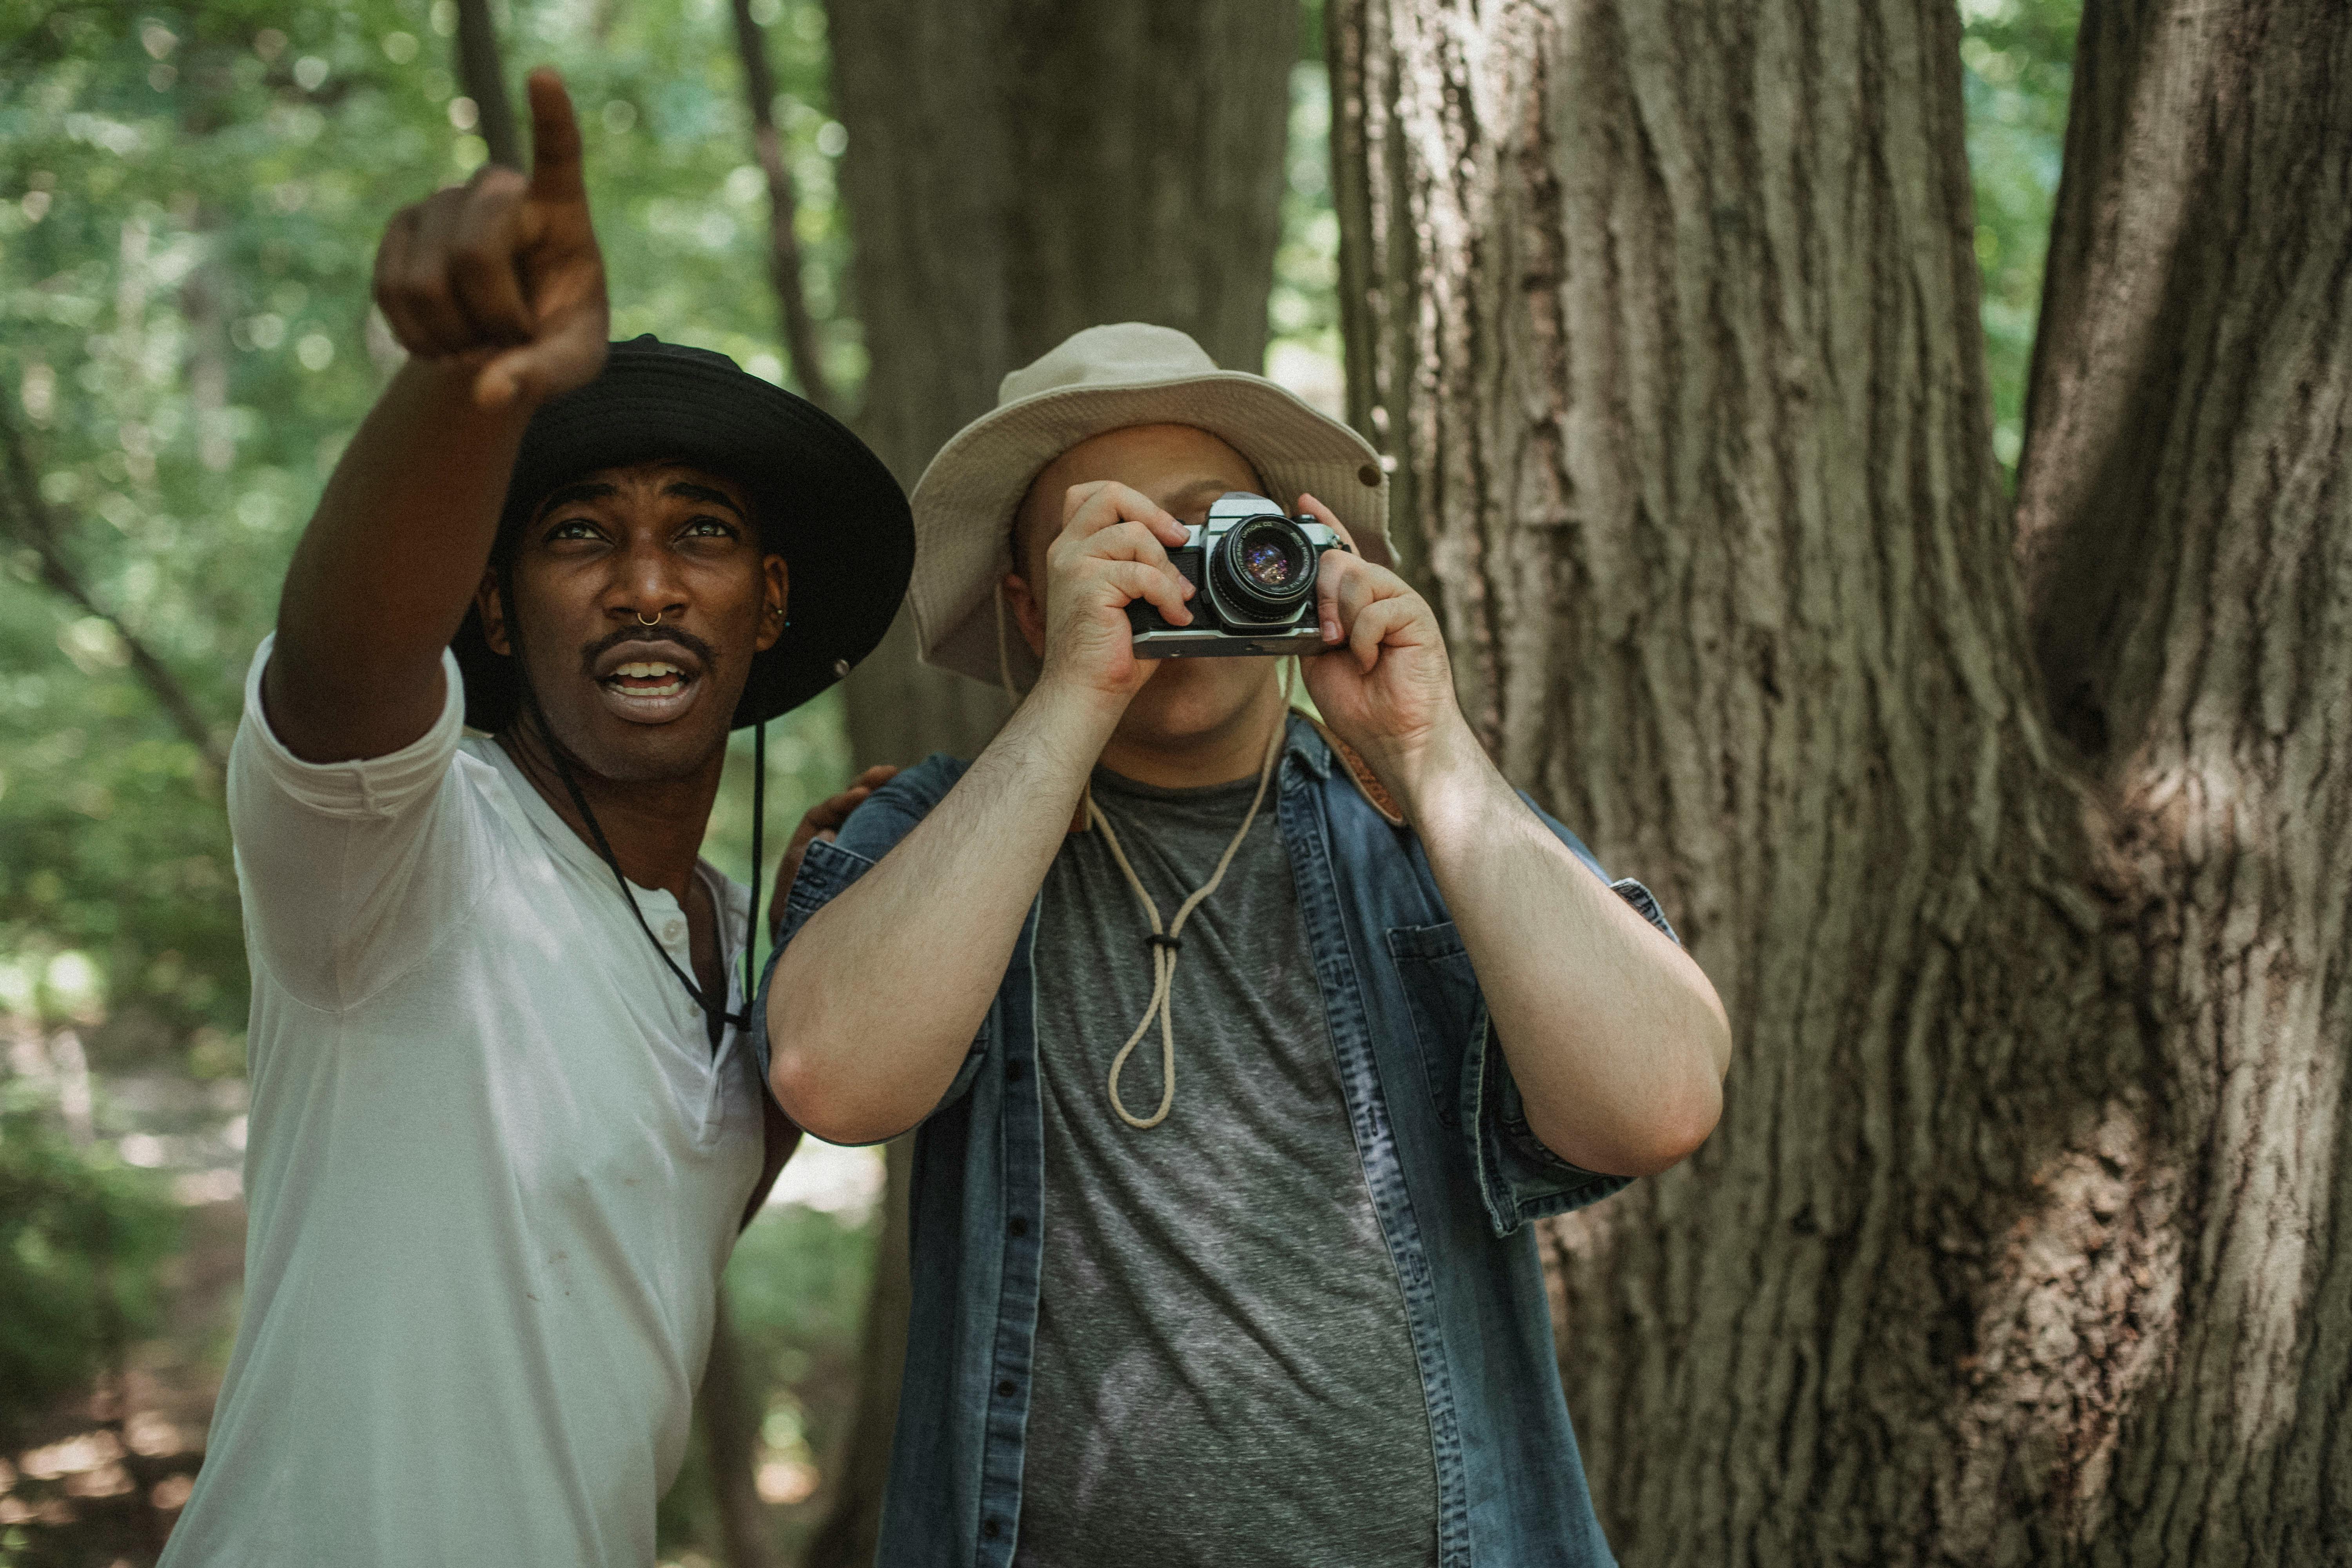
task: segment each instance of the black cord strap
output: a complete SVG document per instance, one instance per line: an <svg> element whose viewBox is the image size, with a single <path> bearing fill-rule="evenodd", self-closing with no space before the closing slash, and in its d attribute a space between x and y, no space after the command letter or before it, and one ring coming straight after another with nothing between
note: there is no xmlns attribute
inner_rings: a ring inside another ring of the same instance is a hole
<svg viewBox="0 0 2352 1568"><path fill-rule="evenodd" d="M677 963L652 930L605 837L527 683L525 689L530 709L558 773L586 825L600 855L614 874L625 902L658 955L700 1007L721 1022L748 1029L751 1021L748 994L745 1010L737 1015L725 1011L723 982L715 999ZM756 891L754 897L754 922L756 926Z"/></svg>
<svg viewBox="0 0 2352 1568"><path fill-rule="evenodd" d="M743 991L747 1021L738 1026L748 1027L748 1016L752 1006L757 985L756 952L761 931L763 882L762 835L764 821L764 797L767 769L765 758L765 720L755 724L750 900L750 912L745 939Z"/></svg>

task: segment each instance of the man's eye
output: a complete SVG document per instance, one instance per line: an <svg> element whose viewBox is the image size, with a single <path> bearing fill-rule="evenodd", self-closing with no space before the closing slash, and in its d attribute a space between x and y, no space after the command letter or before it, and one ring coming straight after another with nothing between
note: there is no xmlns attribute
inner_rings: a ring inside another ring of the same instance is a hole
<svg viewBox="0 0 2352 1568"><path fill-rule="evenodd" d="M585 520L575 519L558 523L548 531L546 538L549 542L562 540L594 539L598 534L594 524Z"/></svg>
<svg viewBox="0 0 2352 1568"><path fill-rule="evenodd" d="M713 538L734 538L737 531L732 525L716 517L703 516L689 520L684 531L685 536Z"/></svg>

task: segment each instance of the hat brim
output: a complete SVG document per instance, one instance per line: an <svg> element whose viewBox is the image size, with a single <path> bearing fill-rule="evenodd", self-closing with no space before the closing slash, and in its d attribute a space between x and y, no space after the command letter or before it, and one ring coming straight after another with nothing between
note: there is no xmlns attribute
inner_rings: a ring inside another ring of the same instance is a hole
<svg viewBox="0 0 2352 1568"><path fill-rule="evenodd" d="M880 642L905 592L915 553L908 499L881 460L844 426L807 401L738 369L723 356L641 341L614 345L598 378L542 405L527 428L509 490L500 533L518 529L553 488L601 468L670 460L707 469L741 485L752 501L767 551L784 556L790 572L788 625L773 647L755 656L730 723L736 729L786 713L837 681ZM451 645L464 675L467 725L494 732L512 723L520 697L515 661L488 647L477 614L470 610Z"/></svg>
<svg viewBox="0 0 2352 1568"><path fill-rule="evenodd" d="M1092 384L1051 390L1004 405L960 431L931 461L912 493L918 563L908 595L921 658L927 662L996 686L1002 667L1020 685L1034 680L1038 666L1024 641L1008 628L1000 642L995 586L1013 567L1010 541L1013 517L1041 470L1072 447L1114 429L1171 423L1199 428L1222 439L1252 463L1279 504L1291 507L1300 493L1310 493L1331 509L1365 558L1385 567L1394 564L1386 523L1389 482L1381 458L1363 437L1267 379L1240 372L1211 371L1118 384Z"/></svg>

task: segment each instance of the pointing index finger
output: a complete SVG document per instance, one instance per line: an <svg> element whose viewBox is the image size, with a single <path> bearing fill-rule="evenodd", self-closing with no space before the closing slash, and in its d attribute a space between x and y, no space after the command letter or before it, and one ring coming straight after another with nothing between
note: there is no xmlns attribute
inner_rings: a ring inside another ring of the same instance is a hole
<svg viewBox="0 0 2352 1568"><path fill-rule="evenodd" d="M560 75L551 68L541 67L531 72L527 84L532 121L533 151L530 195L542 201L585 201L583 170L583 144L573 108Z"/></svg>

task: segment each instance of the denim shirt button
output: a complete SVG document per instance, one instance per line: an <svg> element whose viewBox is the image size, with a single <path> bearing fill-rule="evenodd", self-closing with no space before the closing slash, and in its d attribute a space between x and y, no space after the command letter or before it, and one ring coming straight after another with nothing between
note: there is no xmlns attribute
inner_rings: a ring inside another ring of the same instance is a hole
<svg viewBox="0 0 2352 1568"><path fill-rule="evenodd" d="M1025 1217L1014 1216L1009 1220L1007 1229L1010 1236L1017 1237L1025 1236L1028 1226Z"/></svg>
<svg viewBox="0 0 2352 1568"><path fill-rule="evenodd" d="M1017 1384L1013 1379L1000 1380L997 1385L997 1394L1003 1397L1012 1397L1017 1391Z"/></svg>
<svg viewBox="0 0 2352 1568"><path fill-rule="evenodd" d="M1023 1076L1024 1063L1019 1058L1011 1058L1006 1061L1003 1076L1006 1081L1016 1081Z"/></svg>
<svg viewBox="0 0 2352 1568"><path fill-rule="evenodd" d="M992 1518L984 1521L982 1526L982 1535L993 1540L1002 1534L1002 1526L997 1520Z"/></svg>

